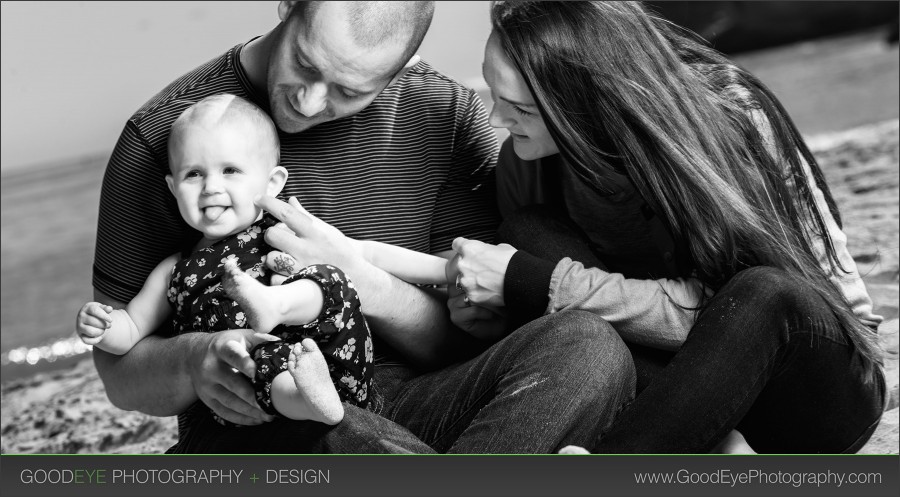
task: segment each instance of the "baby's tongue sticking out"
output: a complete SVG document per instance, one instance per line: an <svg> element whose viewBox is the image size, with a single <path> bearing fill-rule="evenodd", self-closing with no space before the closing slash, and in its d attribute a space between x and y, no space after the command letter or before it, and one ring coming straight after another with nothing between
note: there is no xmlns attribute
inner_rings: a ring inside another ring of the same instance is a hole
<svg viewBox="0 0 900 497"><path fill-rule="evenodd" d="M204 212L207 219L213 221L217 220L220 215L225 211L225 207L217 206L212 207L207 207Z"/></svg>

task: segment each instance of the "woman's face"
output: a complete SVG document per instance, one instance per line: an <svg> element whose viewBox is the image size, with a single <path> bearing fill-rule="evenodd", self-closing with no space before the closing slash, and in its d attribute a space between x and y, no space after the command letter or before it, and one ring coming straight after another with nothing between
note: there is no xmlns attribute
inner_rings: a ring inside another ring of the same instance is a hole
<svg viewBox="0 0 900 497"><path fill-rule="evenodd" d="M498 128L507 128L513 140L514 151L519 158L526 160L533 160L559 153L558 149L548 130L531 94L522 76L513 63L504 53L496 34L492 33L486 46L483 67L483 76L490 88L494 104L489 119L491 126Z"/></svg>

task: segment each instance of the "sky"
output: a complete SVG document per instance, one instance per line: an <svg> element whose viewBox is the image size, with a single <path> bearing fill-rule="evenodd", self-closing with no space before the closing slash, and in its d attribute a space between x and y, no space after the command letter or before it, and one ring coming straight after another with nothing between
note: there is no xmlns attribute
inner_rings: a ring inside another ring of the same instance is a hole
<svg viewBox="0 0 900 497"><path fill-rule="evenodd" d="M0 168L4 173L17 168L64 163L83 156L109 153L130 114L175 78L236 45L271 29L278 22L276 2L123 1L115 2L4 2L0 3L2 87L2 154ZM484 45L489 34L488 1L460 2L438 1L434 20L418 54L439 70L468 86L482 87L481 66Z"/></svg>

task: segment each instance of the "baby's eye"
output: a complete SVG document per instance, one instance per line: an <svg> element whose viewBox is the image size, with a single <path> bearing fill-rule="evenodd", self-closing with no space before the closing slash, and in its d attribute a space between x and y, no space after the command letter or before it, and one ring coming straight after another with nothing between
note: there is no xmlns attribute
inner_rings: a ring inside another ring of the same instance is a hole
<svg viewBox="0 0 900 497"><path fill-rule="evenodd" d="M238 174L241 172L238 168L232 167L226 167L223 171L224 174Z"/></svg>
<svg viewBox="0 0 900 497"><path fill-rule="evenodd" d="M191 170L187 172L186 172L184 176L186 178L195 178L200 176L200 172L196 170Z"/></svg>

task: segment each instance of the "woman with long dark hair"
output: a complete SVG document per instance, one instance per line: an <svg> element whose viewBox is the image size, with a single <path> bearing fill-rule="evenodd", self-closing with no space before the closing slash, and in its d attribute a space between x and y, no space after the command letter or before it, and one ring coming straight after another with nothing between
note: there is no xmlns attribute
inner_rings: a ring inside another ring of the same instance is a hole
<svg viewBox="0 0 900 497"><path fill-rule="evenodd" d="M760 81L699 41L632 2L496 2L491 9L493 31L486 47L484 73L495 102L490 124L510 130L497 166L499 204L505 219L497 246L461 239L453 242L459 257L449 305L456 324L489 339L502 335L491 310L510 317L511 326L551 313L586 309L608 321L628 344L637 370L637 396L600 435L592 451L655 453L710 452L740 434L758 452L856 452L868 439L879 421L886 395L876 330L881 318L872 314L872 304L845 244L839 213L815 159L780 103Z"/></svg>

